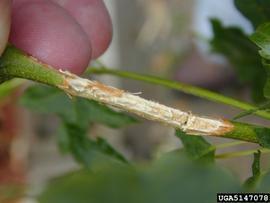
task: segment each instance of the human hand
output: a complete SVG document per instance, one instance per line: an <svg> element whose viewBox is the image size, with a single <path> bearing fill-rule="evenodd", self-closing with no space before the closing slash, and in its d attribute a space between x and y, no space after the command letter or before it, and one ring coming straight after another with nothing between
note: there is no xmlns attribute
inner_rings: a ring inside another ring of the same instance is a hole
<svg viewBox="0 0 270 203"><path fill-rule="evenodd" d="M9 41L18 48L33 56L42 62L52 66L58 69L68 70L79 75L84 71L91 59L99 57L107 48L111 40L112 32L111 20L102 0L17 0L13 0L12 5L12 20ZM8 32L8 25L3 30L0 26L0 32ZM4 7L0 5L0 14ZM1 2L10 2L7 0L0 0Z"/></svg>
<svg viewBox="0 0 270 203"><path fill-rule="evenodd" d="M6 46L8 39L10 28L10 13L11 1L9 0L0 0L0 57L3 52Z"/></svg>

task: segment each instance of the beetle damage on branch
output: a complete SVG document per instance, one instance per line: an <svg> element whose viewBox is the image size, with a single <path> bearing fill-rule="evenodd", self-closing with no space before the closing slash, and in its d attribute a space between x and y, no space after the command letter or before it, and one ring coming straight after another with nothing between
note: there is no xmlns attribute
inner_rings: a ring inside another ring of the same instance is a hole
<svg viewBox="0 0 270 203"><path fill-rule="evenodd" d="M225 120L205 117L198 116L191 113L172 108L155 102L144 99L138 96L110 86L105 85L99 82L81 78L67 71L60 70L60 72L64 77L64 85L59 86L60 89L64 90L67 94L86 98L95 100L104 104L112 106L128 112L133 113L139 116L153 121L157 121L169 126L180 129L188 134L197 135L213 135L217 136L222 135L229 132L233 130L234 126L230 122Z"/></svg>

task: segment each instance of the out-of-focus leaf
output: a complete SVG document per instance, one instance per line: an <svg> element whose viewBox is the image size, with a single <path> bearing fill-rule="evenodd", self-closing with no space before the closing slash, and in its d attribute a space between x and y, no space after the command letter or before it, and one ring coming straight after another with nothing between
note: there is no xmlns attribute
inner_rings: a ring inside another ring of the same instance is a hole
<svg viewBox="0 0 270 203"><path fill-rule="evenodd" d="M87 202L104 203L117 203L121 202L136 203L147 203L151 202L160 203L173 203L177 202L202 203L212 203L216 202L216 194L219 192L241 192L240 186L231 175L212 165L207 166L192 162L176 155L171 154L152 164L142 166L138 165L132 166L129 165L125 166L116 163L102 164L101 162L91 165L98 170L87 171L87 170L77 172L50 183L43 193L39 197L40 203L83 203ZM103 162L108 163L105 159Z"/></svg>
<svg viewBox="0 0 270 203"><path fill-rule="evenodd" d="M259 52L262 57L268 60L270 60L270 46L269 48L270 42L270 23L265 23L261 25L260 25L255 32L255 33L252 34L251 37L250 37L253 42L258 45L261 49Z"/></svg>
<svg viewBox="0 0 270 203"><path fill-rule="evenodd" d="M269 193L270 191L270 171L268 167L268 170L266 172L262 172L261 175L261 177L256 191L266 193L266 192Z"/></svg>
<svg viewBox="0 0 270 203"><path fill-rule="evenodd" d="M13 91L21 85L22 85L24 81L20 79L12 79L0 84L0 100L11 94Z"/></svg>
<svg viewBox="0 0 270 203"><path fill-rule="evenodd" d="M97 155L100 154L108 155L117 159L124 162L127 162L125 158L119 153L102 138L97 138L97 140L92 140L87 137L87 128L81 127L75 124L64 123L60 127L58 133L58 143L60 148L62 152L67 153L71 153L76 160L80 163L87 167L89 167Z"/></svg>
<svg viewBox="0 0 270 203"><path fill-rule="evenodd" d="M263 147L266 148L270 148L270 130L267 128L255 128L255 132L257 136L259 144Z"/></svg>
<svg viewBox="0 0 270 203"><path fill-rule="evenodd" d="M246 182L244 184L245 187L251 190L252 189L254 189L257 185L260 180L261 176L261 172L260 163L261 151L260 153L259 149L257 153L254 153L254 160L252 166L252 176L246 180Z"/></svg>
<svg viewBox="0 0 270 203"><path fill-rule="evenodd" d="M268 0L235 0L234 3L238 10L248 19L249 19L252 24L253 24L254 28L258 27L259 25L268 21L270 21L270 1Z"/></svg>
<svg viewBox="0 0 270 203"><path fill-rule="evenodd" d="M267 79L266 83L264 87L264 94L267 99L270 99L270 63L267 61L263 59L262 62L264 66L267 73Z"/></svg>
<svg viewBox="0 0 270 203"><path fill-rule="evenodd" d="M203 138L199 136L188 135L182 131L178 130L176 130L176 136L180 138L184 146L184 149L189 157L190 157L194 160L197 160L202 161L208 163L210 163L214 162L215 158L215 147L209 143Z"/></svg>
<svg viewBox="0 0 270 203"><path fill-rule="evenodd" d="M126 162L127 164L127 161L125 157L114 149L106 140L100 137L98 137L96 141L96 143L99 147L100 150L105 154L107 154L123 162Z"/></svg>
<svg viewBox="0 0 270 203"><path fill-rule="evenodd" d="M75 118L75 113L72 106L73 101L65 95L65 93L60 91L55 88L49 87L42 85L33 85L26 90L23 95L20 99L21 104L26 107L36 112L43 113L51 114L54 113L62 116Z"/></svg>
<svg viewBox="0 0 270 203"><path fill-rule="evenodd" d="M262 176L259 186L257 190L257 191L262 192L268 192L269 194L270 190L270 171L269 171L264 175Z"/></svg>
<svg viewBox="0 0 270 203"><path fill-rule="evenodd" d="M239 28L235 27L223 27L221 23L217 20L211 20L214 36L212 40L211 38L211 43L213 51L225 55L233 66L239 79L239 81L250 86L252 90L252 97L255 102L262 102L264 99L263 92L263 88L266 81L266 76L265 71L261 63L261 59L258 53L257 47L250 41L249 37L244 34Z"/></svg>
<svg viewBox="0 0 270 203"><path fill-rule="evenodd" d="M125 113L117 112L97 102L85 99L79 98L75 98L71 99L62 91L51 87L39 85L35 85L27 89L21 99L21 103L26 107L37 112L44 113L54 113L58 115L66 121L71 122L75 122L81 125L86 125L90 122L100 123L112 127L116 128L123 127L127 125L136 123L138 121Z"/></svg>
<svg viewBox="0 0 270 203"><path fill-rule="evenodd" d="M263 64L267 73L267 79L266 84L264 88L264 93L265 97L270 98L270 62L269 64L270 56L270 23L265 23L258 27L258 28L254 34L250 37L253 42L258 45L261 49L259 52L260 54L265 60L263 60Z"/></svg>
<svg viewBox="0 0 270 203"><path fill-rule="evenodd" d="M58 89L40 85L30 87L25 93L20 102L25 106L38 112L45 113L55 113L61 118L62 124L58 131L58 143L62 152L71 153L76 160L85 166L89 167L93 159L98 154L104 154L109 155L119 160L126 162L125 158L112 147L104 140L100 138L96 140L92 140L87 137L87 133L91 124L96 123L100 123L110 127L117 128L138 122L137 120L130 116L121 112L117 112L107 107L96 102L80 98L70 98Z"/></svg>
<svg viewBox="0 0 270 203"><path fill-rule="evenodd" d="M60 148L63 152L70 152L77 161L85 165L85 166L89 166L91 163L91 159L94 157L98 150L96 147L97 147L93 141L87 138L87 130L86 128L82 128L77 125L73 124L64 123L60 128L58 134L58 136Z"/></svg>

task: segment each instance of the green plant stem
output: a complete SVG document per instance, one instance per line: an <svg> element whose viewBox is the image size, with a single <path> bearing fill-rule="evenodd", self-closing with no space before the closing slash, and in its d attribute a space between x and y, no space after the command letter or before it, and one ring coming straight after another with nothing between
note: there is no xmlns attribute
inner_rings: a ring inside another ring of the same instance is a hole
<svg viewBox="0 0 270 203"><path fill-rule="evenodd" d="M138 115L155 121L159 121L171 126L178 126L183 130L189 129L191 136L195 129L200 133L196 135L206 135L228 138L231 138L244 141L258 143L264 147L270 147L269 139L270 133L270 129L254 125L244 123L225 121L221 119L211 118L207 118L189 114L180 110L175 109L150 101L144 99L134 95L115 88L113 88L97 82L81 78L70 73L58 71L48 66L25 54L12 46L9 45L0 59L0 78L2 82L14 78L22 78L27 79L56 87L66 92L67 94L88 99L93 99L108 105L116 106L123 110L129 111ZM138 106L134 103L133 99L142 103ZM171 86L169 81L164 80L164 84ZM194 123L194 119L199 119L200 123ZM162 112L156 111L156 107L162 109ZM176 87L180 84L176 83L171 87ZM135 105L126 105L128 101ZM157 79L157 84L159 84L159 79ZM150 113L146 115L147 110ZM179 120L184 121L182 124ZM202 126L202 121L204 122Z"/></svg>
<svg viewBox="0 0 270 203"><path fill-rule="evenodd" d="M216 155L215 158L222 159L228 158L232 158L246 156L251 155L259 151L257 150L260 150L262 154L270 153L270 149L267 149L263 148L261 149L257 149L242 151L236 152L232 152L220 154Z"/></svg>
<svg viewBox="0 0 270 203"><path fill-rule="evenodd" d="M64 78L59 72L52 68L47 65L43 64L32 57L25 54L21 51L10 45L6 49L4 53L0 58L0 82L3 82L13 78L20 78L27 79L45 84L47 84L52 86L56 86L64 82Z"/></svg>
<svg viewBox="0 0 270 203"><path fill-rule="evenodd" d="M117 76L130 79L137 80L149 83L163 86L168 87L172 89L178 90L188 94L203 98L212 101L228 105L244 110L255 110L258 108L257 107L251 104L240 101L208 90L198 87L178 82L157 77L153 76L145 75L132 72L123 71L114 69L109 69L104 67L98 68L90 67L87 71L87 73L100 74L108 74ZM259 110L254 112L256 115L266 119L270 120L270 113L267 112L262 110Z"/></svg>
<svg viewBox="0 0 270 203"><path fill-rule="evenodd" d="M248 142L240 141L235 141L233 142L229 142L216 145L215 146L216 149L220 149L232 147L239 145L245 144Z"/></svg>

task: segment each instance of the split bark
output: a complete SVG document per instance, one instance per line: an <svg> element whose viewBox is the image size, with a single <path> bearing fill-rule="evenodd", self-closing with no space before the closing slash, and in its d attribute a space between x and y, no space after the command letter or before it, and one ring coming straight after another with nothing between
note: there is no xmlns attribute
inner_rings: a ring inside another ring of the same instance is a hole
<svg viewBox="0 0 270 203"><path fill-rule="evenodd" d="M195 115L191 113L172 108L155 102L144 99L138 96L128 92L109 86L103 84L99 82L81 78L69 72L65 71L60 71L64 77L65 81L63 85L59 86L60 89L64 90L67 94L95 100L104 104L115 107L128 112L133 113L141 117L151 120L160 122L166 125L171 126L175 128L180 129L188 134L197 135L207 135L218 136L233 131L234 125L226 120L207 117Z"/></svg>

